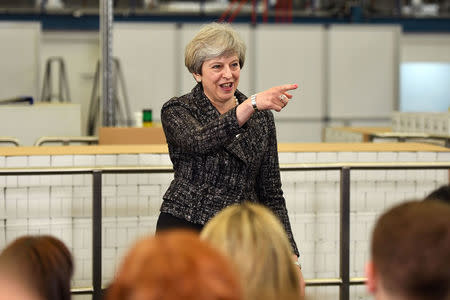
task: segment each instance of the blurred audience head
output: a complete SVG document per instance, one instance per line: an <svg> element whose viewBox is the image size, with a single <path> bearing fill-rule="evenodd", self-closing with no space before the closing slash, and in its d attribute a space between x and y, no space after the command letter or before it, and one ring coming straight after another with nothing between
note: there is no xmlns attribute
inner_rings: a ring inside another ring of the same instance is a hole
<svg viewBox="0 0 450 300"><path fill-rule="evenodd" d="M51 236L25 236L17 239L5 248L0 255L0 299L45 300L68 300L71 298L70 287L70 281L73 274L73 260L70 252L63 242L56 238Z"/></svg>
<svg viewBox="0 0 450 300"><path fill-rule="evenodd" d="M450 205L437 201L422 201L418 202L407 202L394 207L385 212L377 221L372 237L371 254L371 260L366 267L368 289L378 299L439 300L448 300L450 296Z"/></svg>
<svg viewBox="0 0 450 300"><path fill-rule="evenodd" d="M444 202L448 204L450 204L450 185L444 185L433 191L428 195L425 197L425 201L435 200Z"/></svg>
<svg viewBox="0 0 450 300"><path fill-rule="evenodd" d="M166 231L155 236L142 239L129 251L121 265L116 277L108 291L107 300L231 300L242 300L241 290L237 276L231 264L220 252L199 238L197 233L186 231Z"/></svg>
<svg viewBox="0 0 450 300"><path fill-rule="evenodd" d="M288 300L292 299L299 300L301 293L301 289L297 267L293 262L293 253L283 226L270 210L260 205L248 203L244 203L240 205L233 205L226 208L209 221L201 233L201 237L225 253L234 263L239 272L245 300L272 300L281 299Z"/></svg>

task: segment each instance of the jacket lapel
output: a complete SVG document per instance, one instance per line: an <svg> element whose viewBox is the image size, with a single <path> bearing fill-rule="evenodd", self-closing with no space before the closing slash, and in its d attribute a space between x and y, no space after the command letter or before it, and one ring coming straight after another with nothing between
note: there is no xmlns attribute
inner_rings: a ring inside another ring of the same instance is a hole
<svg viewBox="0 0 450 300"><path fill-rule="evenodd" d="M204 93L201 84L197 84L192 91L193 95L194 105L197 106L199 114L197 116L200 123L205 124L216 119L220 117L220 114L217 110L211 103ZM242 132L236 136L231 139L229 143L224 145L224 148L229 152L236 156L246 164L250 163L249 162L249 157L246 150L251 139L251 138L248 134L247 130L242 130ZM244 101L247 97L238 91L237 90L236 95L239 101L240 102ZM247 122L247 123L251 122L251 119Z"/></svg>

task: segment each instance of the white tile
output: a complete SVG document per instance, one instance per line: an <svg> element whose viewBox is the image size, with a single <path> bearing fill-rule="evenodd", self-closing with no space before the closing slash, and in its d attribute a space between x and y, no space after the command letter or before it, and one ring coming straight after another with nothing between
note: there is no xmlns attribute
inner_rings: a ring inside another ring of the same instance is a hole
<svg viewBox="0 0 450 300"><path fill-rule="evenodd" d="M124 185L128 184L128 174L116 174L116 184L119 185Z"/></svg>
<svg viewBox="0 0 450 300"><path fill-rule="evenodd" d="M450 162L450 152L438 152L437 155L437 161L442 162Z"/></svg>
<svg viewBox="0 0 450 300"><path fill-rule="evenodd" d="M28 223L27 219L7 219L5 223L5 231L6 235L5 239L7 244L11 243L13 241L20 236L27 234L28 230Z"/></svg>
<svg viewBox="0 0 450 300"><path fill-rule="evenodd" d="M30 184L30 180L31 176L25 175L19 175L21 176L17 176L17 183L18 187L28 187Z"/></svg>
<svg viewBox="0 0 450 300"><path fill-rule="evenodd" d="M94 166L95 164L96 158L95 160L95 155L74 155L73 158L73 165L76 166Z"/></svg>
<svg viewBox="0 0 450 300"><path fill-rule="evenodd" d="M160 161L161 165L166 166L172 166L172 162L171 162L169 154L161 154L160 157Z"/></svg>
<svg viewBox="0 0 450 300"><path fill-rule="evenodd" d="M53 186L62 186L62 175L49 175L50 177L50 185Z"/></svg>
<svg viewBox="0 0 450 300"><path fill-rule="evenodd" d="M30 187L28 192L29 212L29 216L32 217L32 216L41 217L49 216L50 208L50 187Z"/></svg>
<svg viewBox="0 0 450 300"><path fill-rule="evenodd" d="M437 157L437 153L435 152L417 152L417 161L421 162L425 161L432 162L436 161Z"/></svg>
<svg viewBox="0 0 450 300"><path fill-rule="evenodd" d="M386 171L384 170L365 170L366 174L366 179L369 181L382 181L386 179Z"/></svg>
<svg viewBox="0 0 450 300"><path fill-rule="evenodd" d="M7 176L0 176L0 187L5 187L6 185L6 180Z"/></svg>
<svg viewBox="0 0 450 300"><path fill-rule="evenodd" d="M415 152L399 152L398 155L398 161L401 162L413 162L417 161L417 153Z"/></svg>
<svg viewBox="0 0 450 300"><path fill-rule="evenodd" d="M6 176L6 187L17 187L18 185L18 181L19 183L17 176Z"/></svg>
<svg viewBox="0 0 450 300"><path fill-rule="evenodd" d="M51 166L63 167L64 166L73 166L74 159L72 158L75 156L71 155L53 155L51 158Z"/></svg>
<svg viewBox="0 0 450 300"><path fill-rule="evenodd" d="M138 155L139 165L161 165L161 158L159 154L140 154Z"/></svg>
<svg viewBox="0 0 450 300"><path fill-rule="evenodd" d="M147 184L149 180L148 178L149 178L147 173L141 173L137 174L138 176L137 180L137 184Z"/></svg>
<svg viewBox="0 0 450 300"><path fill-rule="evenodd" d="M163 173L159 174L155 173L149 173L148 180L149 178L149 184L156 185L164 184L168 184L172 181L173 177L173 173L166 173L168 174Z"/></svg>
<svg viewBox="0 0 450 300"><path fill-rule="evenodd" d="M0 156L0 167L5 167L6 165L6 157L4 156Z"/></svg>
<svg viewBox="0 0 450 300"><path fill-rule="evenodd" d="M3 219L7 218L6 217L6 205L4 188L0 188L0 228L3 224ZM0 250L1 248L1 239L0 242ZM0 235L0 240L1 238L1 233Z"/></svg>
<svg viewBox="0 0 450 300"><path fill-rule="evenodd" d="M337 160L340 162L357 162L358 160L357 153L355 152L338 152L337 155Z"/></svg>
<svg viewBox="0 0 450 300"><path fill-rule="evenodd" d="M300 163L312 163L316 162L317 158L317 153L313 152L300 152L298 153L297 154L297 161Z"/></svg>
<svg viewBox="0 0 450 300"><path fill-rule="evenodd" d="M320 163L329 163L327 162L333 163L337 162L337 153L335 152L318 152L317 155L317 162Z"/></svg>
<svg viewBox="0 0 450 300"><path fill-rule="evenodd" d="M27 217L27 210L28 192L27 188L11 188L7 187L5 190L5 197L6 215L10 218L23 217Z"/></svg>
<svg viewBox="0 0 450 300"><path fill-rule="evenodd" d="M49 167L51 164L50 156L48 155L33 155L28 158L29 163L28 163L30 167Z"/></svg>
<svg viewBox="0 0 450 300"><path fill-rule="evenodd" d="M138 194L141 196L158 196L160 193L160 187L157 185L140 185L138 188Z"/></svg>
<svg viewBox="0 0 450 300"><path fill-rule="evenodd" d="M288 152L280 152L279 154L278 152L279 162L281 164L295 163L296 161L296 153Z"/></svg>
<svg viewBox="0 0 450 300"><path fill-rule="evenodd" d="M399 170L386 170L386 180L395 181L400 181L404 179L406 175L406 171L401 169L397 169Z"/></svg>
<svg viewBox="0 0 450 300"><path fill-rule="evenodd" d="M117 195L120 196L137 196L138 194L138 186L134 185L118 185L117 188Z"/></svg>
<svg viewBox="0 0 450 300"><path fill-rule="evenodd" d="M139 180L139 175L141 174L127 174L127 183L133 185L137 185Z"/></svg>
<svg viewBox="0 0 450 300"><path fill-rule="evenodd" d="M50 186L52 182L51 176L53 175L40 175L39 178L40 185L46 185Z"/></svg>
<svg viewBox="0 0 450 300"><path fill-rule="evenodd" d="M357 158L358 162L376 162L377 158L377 153L375 152L358 152L357 154Z"/></svg>
<svg viewBox="0 0 450 300"><path fill-rule="evenodd" d="M28 165L28 156L7 156L6 159L5 166L9 168L14 168L27 167Z"/></svg>
<svg viewBox="0 0 450 300"><path fill-rule="evenodd" d="M103 196L102 200L103 202L102 208L102 212L105 217L112 217L117 215L117 198L114 194L114 196Z"/></svg>
<svg viewBox="0 0 450 300"><path fill-rule="evenodd" d="M377 155L377 161L380 162L393 162L397 161L398 157L398 153L396 152L378 152Z"/></svg>
<svg viewBox="0 0 450 300"><path fill-rule="evenodd" d="M50 233L60 239L67 247L72 248L72 219L70 218L51 218L50 221Z"/></svg>
<svg viewBox="0 0 450 300"><path fill-rule="evenodd" d="M127 199L127 215L130 216L138 216L139 212L139 201L138 203L139 198L137 195L135 196L128 196Z"/></svg>
<svg viewBox="0 0 450 300"><path fill-rule="evenodd" d="M122 166L133 166L138 165L138 162L139 158L137 154L120 154L118 155L117 156L117 165Z"/></svg>
<svg viewBox="0 0 450 300"><path fill-rule="evenodd" d="M303 181L304 177L304 172L298 171L284 171L280 173L282 184L293 183L301 181Z"/></svg>
<svg viewBox="0 0 450 300"><path fill-rule="evenodd" d="M149 214L149 198L141 195L139 195L138 198L138 205L139 209L138 214L140 216L148 216Z"/></svg>
<svg viewBox="0 0 450 300"><path fill-rule="evenodd" d="M103 179L103 184L106 185L115 185L117 184L117 180L116 179L118 174L104 174L102 175Z"/></svg>
<svg viewBox="0 0 450 300"><path fill-rule="evenodd" d="M103 155L96 155L96 159L95 164L97 166L113 166L117 164L117 155L107 155L101 154Z"/></svg>

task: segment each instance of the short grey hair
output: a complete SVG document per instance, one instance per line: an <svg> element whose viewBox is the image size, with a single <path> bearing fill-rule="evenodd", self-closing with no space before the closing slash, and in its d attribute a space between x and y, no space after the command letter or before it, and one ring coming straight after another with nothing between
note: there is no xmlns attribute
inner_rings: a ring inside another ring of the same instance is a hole
<svg viewBox="0 0 450 300"><path fill-rule="evenodd" d="M201 71L204 61L224 55L227 56L235 55L238 57L241 69L243 67L245 60L246 45L239 35L229 24L221 23L211 23L202 27L195 37L188 43L185 49L185 65L191 73L201 74Z"/></svg>

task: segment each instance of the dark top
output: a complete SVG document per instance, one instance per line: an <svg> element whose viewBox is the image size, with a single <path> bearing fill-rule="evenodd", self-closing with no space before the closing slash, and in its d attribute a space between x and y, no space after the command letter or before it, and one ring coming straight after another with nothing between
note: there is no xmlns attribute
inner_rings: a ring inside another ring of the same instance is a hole
<svg viewBox="0 0 450 300"><path fill-rule="evenodd" d="M204 224L223 208L232 204L250 201L261 203L271 209L283 224L295 254L299 255L292 233L281 185L278 158L276 132L272 111L258 111L240 128L236 116L236 107L221 115L205 95L201 84L197 84L190 93L179 97L174 97L164 104L161 111L161 120L168 144L170 157L175 171L174 178L164 196L161 211L186 220L193 223ZM240 103L248 98L237 90L235 95Z"/></svg>

